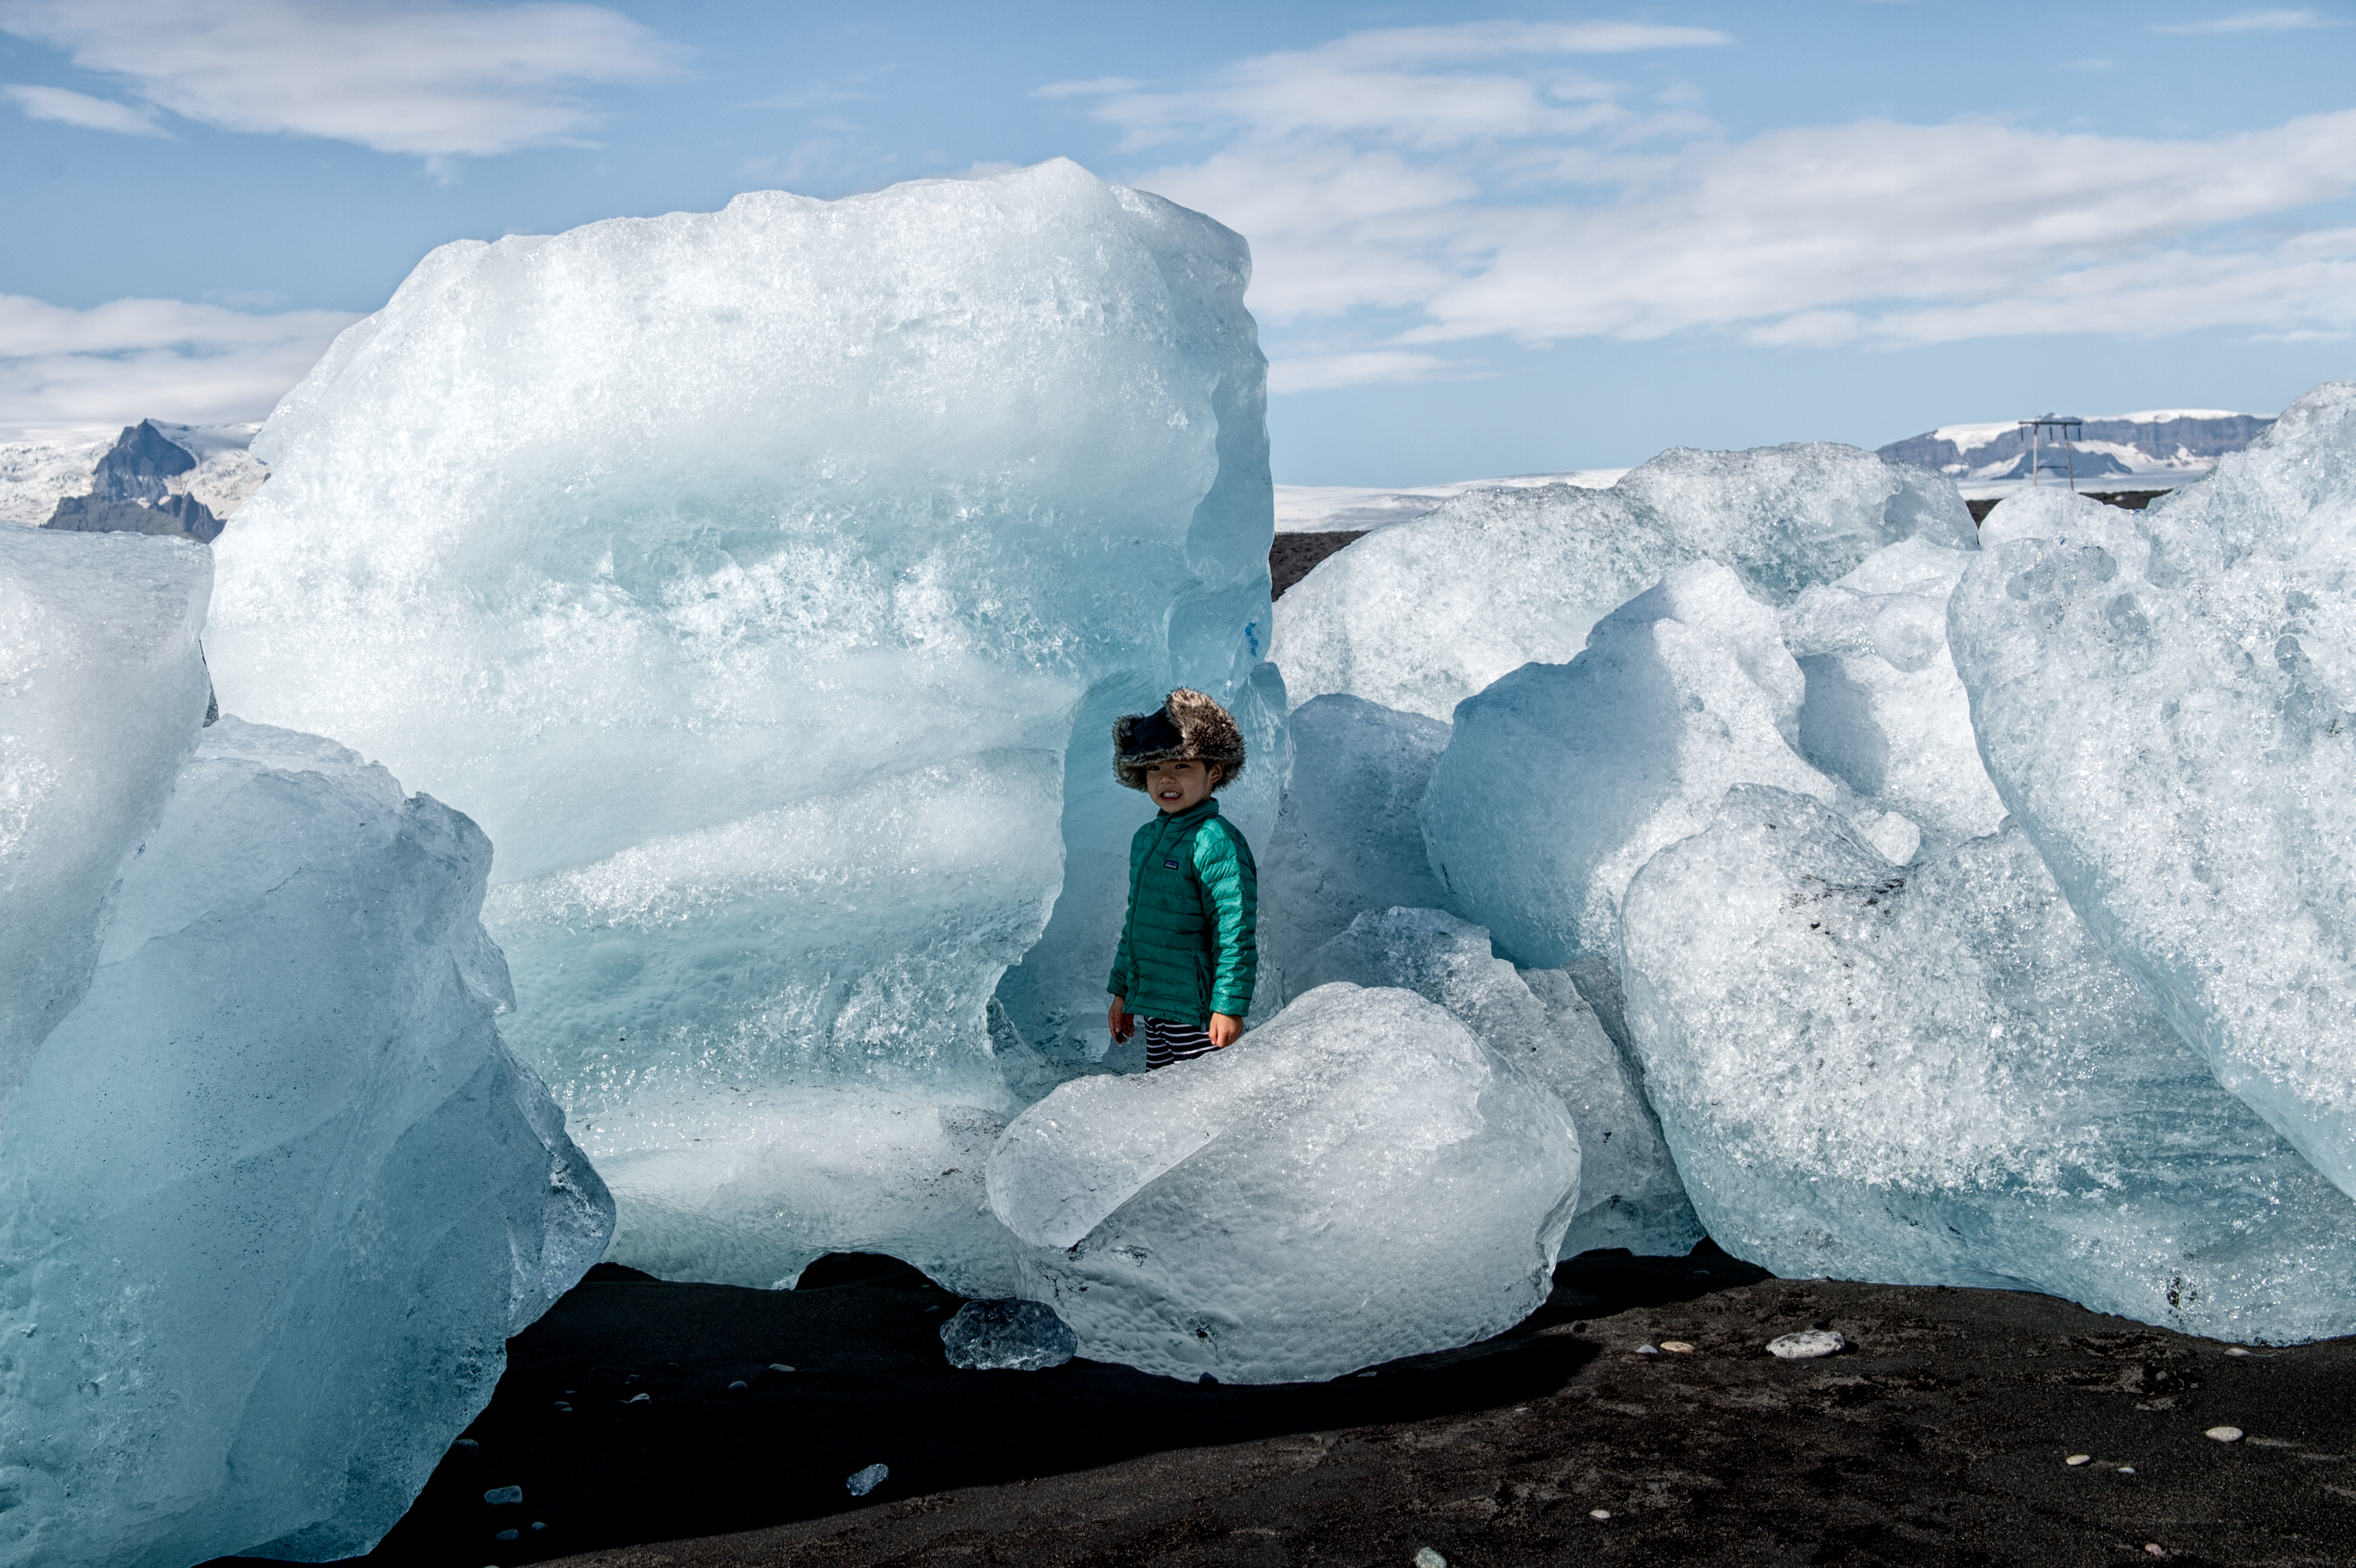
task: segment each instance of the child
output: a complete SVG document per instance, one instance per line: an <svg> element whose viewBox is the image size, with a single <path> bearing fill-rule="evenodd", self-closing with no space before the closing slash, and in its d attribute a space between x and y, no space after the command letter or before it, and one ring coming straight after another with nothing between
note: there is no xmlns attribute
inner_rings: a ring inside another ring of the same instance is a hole
<svg viewBox="0 0 2356 1568"><path fill-rule="evenodd" d="M1145 1026L1149 1071L1224 1048L1238 1039L1252 998L1257 969L1257 884L1253 856L1241 832L1221 816L1213 794L1237 776L1246 763L1242 737L1230 714L1208 695L1183 688L1171 692L1160 712L1123 716L1114 724L1114 769L1120 784L1146 792L1161 810L1132 838L1129 905L1109 981L1108 1025L1116 1041L1129 1039L1139 1017Z"/></svg>

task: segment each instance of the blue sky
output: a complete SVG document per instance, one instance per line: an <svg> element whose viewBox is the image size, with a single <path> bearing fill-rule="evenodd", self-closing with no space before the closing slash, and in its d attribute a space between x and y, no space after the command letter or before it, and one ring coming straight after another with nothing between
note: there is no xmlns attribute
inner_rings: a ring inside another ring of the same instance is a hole
<svg viewBox="0 0 2356 1568"><path fill-rule="evenodd" d="M0 439L112 427L143 415L195 421L261 417L342 324L376 306L434 244L721 203L741 189L786 188L822 197L1063 155L1220 217L1252 240L1280 482L1387 485L1631 464L1670 443L1730 447L1816 437L1872 445L1948 421L2187 406L2273 411L2316 381L2356 374L2356 34L2348 6L1869 3L1636 5L322 5L286 0L0 0Z"/></svg>

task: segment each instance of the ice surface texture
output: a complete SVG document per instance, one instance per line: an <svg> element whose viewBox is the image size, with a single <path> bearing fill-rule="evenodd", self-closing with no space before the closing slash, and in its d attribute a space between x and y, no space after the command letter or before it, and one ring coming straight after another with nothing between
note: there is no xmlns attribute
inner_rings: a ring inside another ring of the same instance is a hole
<svg viewBox="0 0 2356 1568"><path fill-rule="evenodd" d="M1344 695L1331 695L1302 705L1290 718L1293 765L1274 830L1258 850L1260 987L1254 1011L1271 1016L1308 985L1295 982L1291 974L1306 956L1336 935L1363 911L1441 905L1446 896L1430 866L1417 810L1450 732L1447 724Z"/></svg>
<svg viewBox="0 0 2356 1568"><path fill-rule="evenodd" d="M1777 618L1727 566L1705 562L1679 569L1595 624L1587 650L1567 665L1527 664L1462 703L1419 812L1432 864L1446 886L1449 907L1489 929L1502 956L1532 967L1560 967L1582 953L1609 955L1614 944L1620 893L1655 851L1707 826L1727 787L1737 783L1769 784L1833 799L1837 788L1794 751L1805 679L1780 640Z"/></svg>
<svg viewBox="0 0 2356 1568"><path fill-rule="evenodd" d="M1581 1155L1580 1203L1559 1248L1564 1258L1596 1248L1625 1247L1641 1255L1685 1255L1703 1236L1655 1118L1643 1097L1640 1072L1622 1055L1569 976L1561 971L1521 971L1492 955L1488 932L1436 909L1398 908L1362 913L1305 962L1297 976L1302 990L1335 981L1409 989L1447 1009L1490 1048L1554 1092L1571 1115Z"/></svg>
<svg viewBox="0 0 2356 1568"><path fill-rule="evenodd" d="M2356 382L2311 391L2244 452L2222 458L2214 474L2142 513L2101 519L2109 532L2036 535L2028 518L1965 575L1951 607L1955 653L1994 784L2105 951L2143 982L2225 1086L2249 1103L2341 1189L2356 1194ZM2033 521L2043 529L2075 526L2064 514Z"/></svg>
<svg viewBox="0 0 2356 1568"><path fill-rule="evenodd" d="M940 1328L946 1354L952 1365L969 1370L1039 1371L1066 1363L1076 1353L1077 1340L1072 1330L1044 1303L1016 1299L969 1300Z"/></svg>
<svg viewBox="0 0 2356 1568"><path fill-rule="evenodd" d="M132 536L72 535L0 526L0 955L5 955L5 983L0 985L0 1119L35 1051L82 993L90 975L116 868L155 821L204 718L208 688L198 644L213 576L209 551L188 542Z"/></svg>
<svg viewBox="0 0 2356 1568"><path fill-rule="evenodd" d="M491 848L472 823L331 741L227 719L207 731L141 852L130 858L88 992L33 1060L0 1152L0 1467L13 1499L0 1524L0 1563L173 1567L239 1552L316 1562L364 1552L402 1514L455 1435L489 1402L506 1343L594 1263L606 1243L611 1206L535 1076L506 1051L492 1023L508 980L477 918Z"/></svg>
<svg viewBox="0 0 2356 1568"><path fill-rule="evenodd" d="M1249 261L1241 239L1209 220L1060 161L986 180L918 182L832 203L760 192L712 213L601 222L562 235L441 247L378 314L347 332L255 443L273 475L225 535L210 654L227 705L335 734L476 816L499 848L486 920L509 956L520 1001L508 1035L564 1099L598 1121L644 1106L692 1139L699 1100L730 1142L739 1092L852 1085L1011 1112L983 1019L1004 967L1015 1027L1044 1045L1101 1016L1129 836L1148 806L1110 778L1110 721L1185 683L1230 701L1255 752L1225 807L1256 835L1270 824L1282 776L1281 684L1267 666L1270 518L1262 358L1242 298ZM646 1198L684 1211L714 1185L679 1166L680 1185Z"/></svg>
<svg viewBox="0 0 2356 1568"><path fill-rule="evenodd" d="M1607 491L1564 485L1471 492L1413 521L1373 532L1323 562L1277 606L1280 658L1293 703L1337 691L1445 720L1457 702L1528 661L1563 662L1579 653L1597 621L1674 569L1708 558L1731 567L1756 593L1781 606L1809 586L1835 581L1880 547L1912 537L1955 549L1971 546L1974 528L1952 482L1846 446L1815 443L1725 453L1674 448L1629 473Z"/></svg>
<svg viewBox="0 0 2356 1568"><path fill-rule="evenodd" d="M1063 1086L1012 1122L988 1168L991 1205L1013 1234L1023 1296L1049 1303L1077 1335L1082 1355L1188 1380L1266 1382L1326 1379L1384 1360L1463 1344L1517 1323L1541 1302L1579 1193L1579 1143L1560 1101L1440 1008L1406 990L1321 986L1226 1050L1151 1074L1090 1077Z"/></svg>
<svg viewBox="0 0 2356 1568"><path fill-rule="evenodd" d="M1907 869L1890 863L1818 802L1777 790L1740 789L1708 831L1661 851L1635 880L1625 901L1623 981L1647 1086L1701 1220L1722 1247L1783 1275L2030 1287L2155 1324L2227 1339L2297 1340L2356 1331L2356 1207L2212 1077L2133 981L2098 951L2022 833L2010 828Z"/></svg>

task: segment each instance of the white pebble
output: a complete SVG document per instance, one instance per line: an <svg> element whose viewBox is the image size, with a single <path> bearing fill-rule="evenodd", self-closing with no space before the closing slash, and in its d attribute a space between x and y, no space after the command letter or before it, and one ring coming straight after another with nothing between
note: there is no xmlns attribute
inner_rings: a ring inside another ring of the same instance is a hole
<svg viewBox="0 0 2356 1568"><path fill-rule="evenodd" d="M1847 1342L1838 1331L1809 1330L1781 1336L1768 1343L1767 1350L1777 1358L1789 1360L1817 1359L1836 1354L1846 1348Z"/></svg>
<svg viewBox="0 0 2356 1568"><path fill-rule="evenodd" d="M868 1466L847 1477L846 1485L851 1496L857 1497L867 1495L888 1477L889 1472L885 1465L880 1463Z"/></svg>
<svg viewBox="0 0 2356 1568"><path fill-rule="evenodd" d="M1602 1509L1590 1509L1590 1518L1598 1520L1608 1520L1612 1517L1610 1511Z"/></svg>
<svg viewBox="0 0 2356 1568"><path fill-rule="evenodd" d="M2206 1430L2204 1435L2211 1439L2222 1444L2240 1442L2244 1436L2244 1429L2231 1425L2218 1425Z"/></svg>
<svg viewBox="0 0 2356 1568"><path fill-rule="evenodd" d="M2066 1465L2072 1467L2083 1467L2091 1463L2091 1456L2083 1453L2070 1456L2065 1460Z"/></svg>
<svg viewBox="0 0 2356 1568"><path fill-rule="evenodd" d="M2121 1475L2133 1475L2136 1473L2134 1467L2122 1466L2118 1467L2117 1473Z"/></svg>
<svg viewBox="0 0 2356 1568"><path fill-rule="evenodd" d="M1442 1553L1429 1546L1419 1548L1412 1560L1413 1568L1448 1568L1448 1560Z"/></svg>
<svg viewBox="0 0 2356 1568"><path fill-rule="evenodd" d="M494 1505L519 1504L523 1499L522 1488L519 1486L507 1486L488 1489L482 1495L486 1504Z"/></svg>
<svg viewBox="0 0 2356 1568"><path fill-rule="evenodd" d="M2226 1354L2230 1356L2245 1357L2253 1353L2247 1347L2235 1346L2228 1348Z"/></svg>
<svg viewBox="0 0 2356 1568"><path fill-rule="evenodd" d="M1649 1343L1639 1345L1634 1353L1640 1355L1656 1355L1660 1353L1658 1348Z"/></svg>
<svg viewBox="0 0 2356 1568"><path fill-rule="evenodd" d="M1659 1347L1664 1351L1677 1354L1692 1354L1696 1347L1689 1342L1679 1340L1664 1340Z"/></svg>

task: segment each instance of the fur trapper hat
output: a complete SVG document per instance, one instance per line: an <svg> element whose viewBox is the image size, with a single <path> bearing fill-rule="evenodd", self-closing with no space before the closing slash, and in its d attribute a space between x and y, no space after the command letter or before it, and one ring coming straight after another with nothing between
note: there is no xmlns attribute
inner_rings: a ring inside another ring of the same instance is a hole
<svg viewBox="0 0 2356 1568"><path fill-rule="evenodd" d="M1121 716L1114 725L1114 769L1118 782L1127 788L1144 791L1146 769L1160 762L1193 759L1223 770L1215 790L1234 781L1246 765L1244 740L1231 715L1217 700L1200 691L1181 688L1170 692L1159 712Z"/></svg>

